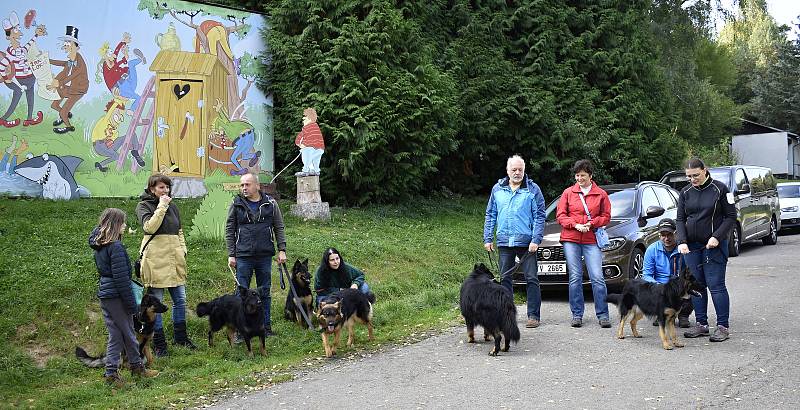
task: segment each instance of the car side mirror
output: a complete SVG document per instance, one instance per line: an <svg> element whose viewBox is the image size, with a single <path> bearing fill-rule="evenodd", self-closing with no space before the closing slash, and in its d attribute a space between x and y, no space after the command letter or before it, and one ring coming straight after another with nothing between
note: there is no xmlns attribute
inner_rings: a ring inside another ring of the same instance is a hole
<svg viewBox="0 0 800 410"><path fill-rule="evenodd" d="M736 195L739 195L751 193L751 189L750 184L746 183L744 183L741 188L736 190Z"/></svg>
<svg viewBox="0 0 800 410"><path fill-rule="evenodd" d="M657 206L650 206L646 209L645 218L648 219L658 217L664 214L665 210L663 207Z"/></svg>

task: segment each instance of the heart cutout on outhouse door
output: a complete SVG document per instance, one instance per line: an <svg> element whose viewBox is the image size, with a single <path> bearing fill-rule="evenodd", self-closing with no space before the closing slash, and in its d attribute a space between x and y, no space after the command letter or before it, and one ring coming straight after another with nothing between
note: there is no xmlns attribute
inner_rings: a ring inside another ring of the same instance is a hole
<svg viewBox="0 0 800 410"><path fill-rule="evenodd" d="M190 89L190 85L186 84L181 87L180 85L176 84L173 89L173 91L177 98L179 100L189 93Z"/></svg>

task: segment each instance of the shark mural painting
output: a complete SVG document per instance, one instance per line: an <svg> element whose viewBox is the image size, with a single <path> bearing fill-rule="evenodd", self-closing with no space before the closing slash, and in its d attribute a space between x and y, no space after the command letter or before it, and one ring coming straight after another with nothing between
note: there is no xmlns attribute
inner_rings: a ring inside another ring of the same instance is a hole
<svg viewBox="0 0 800 410"><path fill-rule="evenodd" d="M140 191L152 172L166 173L186 189L181 196L199 196L209 191L207 177L214 173L213 184L239 181L236 175L245 172L274 173L272 98L253 86L259 71L258 55L266 48L259 33L265 24L264 17L251 12L177 0L122 0L111 2L100 0L11 0L0 3L0 18L5 33L0 39L0 148L10 146L4 153L4 169L0 171L0 194L39 196L54 199L74 199L83 196L128 196ZM223 127L217 119L223 110L230 124L248 124L247 144L240 143L240 132Z"/></svg>
<svg viewBox="0 0 800 410"><path fill-rule="evenodd" d="M74 178L74 171L83 160L79 158L71 156L59 157L55 155L51 155L45 154L28 159L16 166L15 173L28 180L37 183L42 187L42 197L48 199L74 199L83 196L88 196L91 194L85 188L77 184Z"/></svg>

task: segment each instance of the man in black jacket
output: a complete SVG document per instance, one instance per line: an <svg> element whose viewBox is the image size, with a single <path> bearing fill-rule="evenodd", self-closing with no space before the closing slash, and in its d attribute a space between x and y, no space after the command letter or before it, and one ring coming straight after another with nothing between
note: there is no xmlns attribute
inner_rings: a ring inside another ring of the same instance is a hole
<svg viewBox="0 0 800 410"><path fill-rule="evenodd" d="M684 255L684 260L699 284L710 291L717 317L717 328L709 338L710 342L719 342L729 339L729 297L725 282L725 275L728 256L728 243L727 238L736 221L736 211L734 197L723 183L713 180L702 161L696 158L688 161L685 166L686 175L690 182L681 192L678 200L677 219L677 239L679 252ZM689 338L709 336L709 330L707 313L708 295L704 288L701 297L692 297L697 322L695 327L686 332L684 336Z"/></svg>
<svg viewBox="0 0 800 410"><path fill-rule="evenodd" d="M249 173L240 177L241 194L235 197L228 211L225 236L228 253L228 262L231 267L235 267L237 279L241 286L248 288L252 277L255 272L257 286L265 287L267 296L263 302L265 310L265 327L267 336L273 335L270 316L271 298L270 294L272 258L276 253L276 241L277 243L277 263L286 262L286 245L282 215L276 201L260 190L260 183L257 175Z"/></svg>

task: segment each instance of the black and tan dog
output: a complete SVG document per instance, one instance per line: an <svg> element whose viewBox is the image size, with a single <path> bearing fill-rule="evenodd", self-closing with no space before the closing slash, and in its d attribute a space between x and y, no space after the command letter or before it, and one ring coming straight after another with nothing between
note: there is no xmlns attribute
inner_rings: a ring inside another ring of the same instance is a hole
<svg viewBox="0 0 800 410"><path fill-rule="evenodd" d="M505 343L502 351L507 352L512 341L516 343L520 340L520 333L516 318L516 307L513 300L513 296L503 287L495 281L493 275L483 263L474 265L473 270L463 283L460 292L460 309L466 323L468 336L468 343L475 343L474 334L474 329L477 324L484 328L484 340L494 339L494 347L488 355L496 356L501 349L501 339L505 335Z"/></svg>
<svg viewBox="0 0 800 410"><path fill-rule="evenodd" d="M302 262L298 259L293 266L291 276L291 280L297 293L298 300L300 305L310 320L312 317L312 302L311 279L311 275L308 268L308 258ZM284 311L284 316L286 320L292 321L297 323L302 327L306 326L303 316L293 300L290 288L287 293Z"/></svg>
<svg viewBox="0 0 800 410"><path fill-rule="evenodd" d="M146 292L143 296L137 313L133 315L134 327L139 345L139 353L140 357L145 358L148 367L154 363L154 357L151 350L151 345L153 337L156 314L165 312L169 309L158 298ZM75 352L76 358L82 363L91 368L95 368L104 367L106 363L106 354L104 353L97 357L91 357L82 347L76 347ZM123 351L124 362L128 363Z"/></svg>
<svg viewBox="0 0 800 410"><path fill-rule="evenodd" d="M368 337L370 341L374 340L372 319L374 314L372 306L376 300L374 294L370 293L365 294L356 289L346 288L333 294L321 302L317 315L326 356L331 357L336 354L336 350L338 346L342 327L346 328L348 332L347 346L352 347L354 339L354 324L359 323L366 324L368 331ZM329 339L333 335L333 344Z"/></svg>
<svg viewBox="0 0 800 410"><path fill-rule="evenodd" d="M262 302L265 289L261 287L253 290L239 286L237 295L225 295L197 305L196 312L199 317L208 316L210 328L208 334L208 345L213 348L213 334L224 327L227 329L227 337L230 345L233 346L235 334L238 333L244 340L249 356L253 356L250 339L257 336L260 340L260 353L266 356L265 343L265 327L264 323L265 313L264 307Z"/></svg>
<svg viewBox="0 0 800 410"><path fill-rule="evenodd" d="M655 317L659 325L659 335L664 349L670 350L674 347L683 347L684 343L678 342L675 321L684 300L692 296L699 296L702 289L688 269L684 269L681 274L670 279L667 283L663 284L648 282L638 278L627 281L621 294L609 294L607 301L618 306L620 315L620 320L617 332L618 339L624 339L624 324L629 320L631 330L634 337L641 337L635 323L645 316Z"/></svg>

